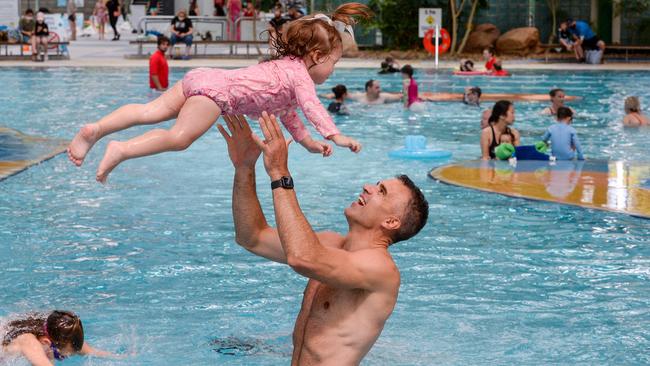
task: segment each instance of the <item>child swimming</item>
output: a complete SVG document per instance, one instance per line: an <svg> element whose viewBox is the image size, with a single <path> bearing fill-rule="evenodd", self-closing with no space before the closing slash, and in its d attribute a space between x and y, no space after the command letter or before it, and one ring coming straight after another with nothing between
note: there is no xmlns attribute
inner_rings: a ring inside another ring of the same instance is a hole
<svg viewBox="0 0 650 366"><path fill-rule="evenodd" d="M579 160L584 160L584 158L579 140L578 139L576 130L572 127L570 125L573 119L573 112L567 107L559 107L557 111L557 122L549 127L541 139L547 144L550 139L551 145L551 154L558 160L571 160L575 158Z"/></svg>
<svg viewBox="0 0 650 366"><path fill-rule="evenodd" d="M330 116L317 97L314 84L320 84L326 81L342 54L342 42L340 32L352 32L351 25L355 23L355 18L369 18L370 10L364 4L348 3L340 6L334 11L331 18L323 14L303 17L288 24L284 33L275 39L274 45L279 59L236 70L201 68L190 71L168 91L150 103L125 105L97 122L83 126L74 138L68 148L68 156L75 165L80 166L88 152L96 142L106 135L137 125L157 123L177 117L175 125L169 130L155 129L125 142L111 141L97 170L96 179L100 182L105 182L109 173L124 160L170 151L184 150L207 131L222 114L245 114L252 118L258 118L263 111L279 116L292 137L310 152L329 156L333 150L327 142L312 139L296 112L296 107L300 107L307 118L321 135L341 147L346 147L355 152L360 152L361 144L355 140L340 133Z"/></svg>
<svg viewBox="0 0 650 366"><path fill-rule="evenodd" d="M339 84L332 88L334 95L335 100L330 103L327 108L330 113L341 115L345 115L350 114L345 104L345 100L348 96L347 89L345 85Z"/></svg>
<svg viewBox="0 0 650 366"><path fill-rule="evenodd" d="M422 99L419 98L418 91L418 85L413 76L414 70L411 65L404 65L401 70L401 74L403 79L403 85L404 107L411 110L423 110L424 106L422 103Z"/></svg>
<svg viewBox="0 0 650 366"><path fill-rule="evenodd" d="M5 328L6 332L3 336L1 349L6 354L25 357L32 365L53 365L53 360L62 360L72 355L90 355L98 357L116 357L111 353L93 348L84 341L84 333L82 323L78 316L71 312L58 310L50 313L41 314L37 313L28 315L21 318L9 321Z"/></svg>

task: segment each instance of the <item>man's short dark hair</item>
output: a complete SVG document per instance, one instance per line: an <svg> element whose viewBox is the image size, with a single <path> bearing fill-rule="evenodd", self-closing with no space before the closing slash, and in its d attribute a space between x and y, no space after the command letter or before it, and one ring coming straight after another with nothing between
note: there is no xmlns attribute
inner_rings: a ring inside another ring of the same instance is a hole
<svg viewBox="0 0 650 366"><path fill-rule="evenodd" d="M480 87L476 86L469 89L469 91L470 93L475 94L480 98L482 94L482 91Z"/></svg>
<svg viewBox="0 0 650 366"><path fill-rule="evenodd" d="M365 91L367 91L373 84L375 80L373 79L368 80L365 84Z"/></svg>
<svg viewBox="0 0 650 366"><path fill-rule="evenodd" d="M33 16L34 12L31 8L29 8L25 11L25 15L32 14Z"/></svg>
<svg viewBox="0 0 650 366"><path fill-rule="evenodd" d="M169 45L170 41L169 38L163 35L162 35L157 38L157 45L159 46L163 44L164 43L168 43Z"/></svg>
<svg viewBox="0 0 650 366"><path fill-rule="evenodd" d="M332 88L332 92L334 93L335 97L335 98L339 99L343 97L343 96L347 91L347 89L345 85L339 84Z"/></svg>
<svg viewBox="0 0 650 366"><path fill-rule="evenodd" d="M408 201L401 219L401 223L400 228L393 233L392 239L393 243L409 239L417 234L425 225L428 219L429 207L428 203L423 193L407 175L399 175L395 177L404 184L412 195Z"/></svg>
<svg viewBox="0 0 650 366"><path fill-rule="evenodd" d="M567 118L573 118L573 113L571 109L567 107L559 107L557 111L557 119L559 120L563 120Z"/></svg>
<svg viewBox="0 0 650 366"><path fill-rule="evenodd" d="M550 97L554 97L556 96L558 92L564 92L564 90L560 88L555 88L551 90L550 89L549 95Z"/></svg>

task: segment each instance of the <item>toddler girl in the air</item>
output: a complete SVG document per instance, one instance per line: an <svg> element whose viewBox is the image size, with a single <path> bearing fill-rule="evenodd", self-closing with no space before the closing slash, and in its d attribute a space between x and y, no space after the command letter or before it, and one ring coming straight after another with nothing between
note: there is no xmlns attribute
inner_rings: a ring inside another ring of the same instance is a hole
<svg viewBox="0 0 650 366"><path fill-rule="evenodd" d="M222 114L244 114L252 118L258 118L263 111L278 116L293 138L309 151L327 156L332 153L331 146L326 142L312 139L296 112L297 107L301 108L305 116L321 135L339 146L348 148L354 152L360 152L361 146L359 142L340 133L329 114L317 97L315 86L327 80L342 54L341 32L351 32L356 17L368 18L370 13L366 6L358 3L348 3L338 7L330 18L322 14L304 17L290 23L283 34L275 38L275 46L279 59L236 70L201 68L190 71L168 91L148 104L131 104L123 106L97 122L83 126L67 148L70 161L80 166L91 147L103 136L137 125L158 123L169 119L178 118L171 130L155 129L125 142L111 141L97 170L96 179L104 183L109 173L124 160L170 151L184 150L207 131Z"/></svg>

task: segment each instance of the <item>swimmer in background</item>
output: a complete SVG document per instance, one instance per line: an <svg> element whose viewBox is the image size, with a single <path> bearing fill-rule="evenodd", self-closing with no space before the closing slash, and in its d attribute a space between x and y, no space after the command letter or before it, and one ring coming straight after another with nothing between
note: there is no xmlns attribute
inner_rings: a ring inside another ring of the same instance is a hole
<svg viewBox="0 0 650 366"><path fill-rule="evenodd" d="M342 115L348 115L349 111L344 103L346 98L348 97L347 88L341 84L337 84L332 90L334 94L335 101L331 102L328 107L328 111L335 114Z"/></svg>
<svg viewBox="0 0 650 366"><path fill-rule="evenodd" d="M494 50L492 47L490 47L483 50L483 57L486 61L485 66L485 72L490 73L494 71L495 71L494 65L497 60Z"/></svg>
<svg viewBox="0 0 650 366"><path fill-rule="evenodd" d="M348 98L367 105L375 105L402 101L402 93L398 93L382 92L380 84L378 80L371 79L365 83L365 93L357 92L348 93ZM328 99L332 99L336 96L332 93L320 94L320 96Z"/></svg>
<svg viewBox="0 0 650 366"><path fill-rule="evenodd" d="M377 73L381 74L394 73L400 72L401 68L399 63L395 61L392 57L386 57L384 61L381 64L381 70Z"/></svg>
<svg viewBox="0 0 650 366"><path fill-rule="evenodd" d="M413 77L414 70L412 66L407 64L401 68L401 73L403 80L403 91L402 95L404 96L404 108L412 110L422 110L424 106L421 100L418 95L418 87L417 83Z"/></svg>
<svg viewBox="0 0 650 366"><path fill-rule="evenodd" d="M498 59L494 62L493 67L493 71L489 72L490 75L495 76L509 76L510 74L506 71L502 69L502 64L501 60Z"/></svg>
<svg viewBox="0 0 650 366"><path fill-rule="evenodd" d="M557 112L560 107L565 107L564 101L565 103L566 94L564 90L560 88L557 88L550 90L549 94L551 102L551 105L543 109L541 112L542 115L555 116L557 115ZM572 108L568 107L574 115L576 113Z"/></svg>
<svg viewBox="0 0 650 366"><path fill-rule="evenodd" d="M485 128L482 129L480 138L481 154L482 160L496 159L495 149L499 144L502 134L511 134L513 138L512 146L520 146L520 133L512 126L515 121L515 108L512 102L506 100L502 100L495 103L492 109Z"/></svg>
<svg viewBox="0 0 650 366"><path fill-rule="evenodd" d="M584 158L576 130L570 125L573 119L573 113L568 107L559 107L557 113L557 122L549 127L542 137L542 141L546 143L550 140L551 144L551 155L555 157L558 160L572 160L576 158L579 160L584 160Z"/></svg>
<svg viewBox="0 0 650 366"><path fill-rule="evenodd" d="M638 97L633 96L625 98L625 102L624 107L626 115L623 119L623 125L627 127L650 126L650 119L646 116L641 113L642 110L640 104Z"/></svg>
<svg viewBox="0 0 650 366"><path fill-rule="evenodd" d="M370 18L370 8L357 2L340 5L329 18L325 13L303 17L288 24L281 37L275 39L275 49L281 58L240 69L231 70L211 68L198 68L187 73L183 79L155 100L147 104L131 104L122 107L96 122L84 125L74 138L68 148L69 159L77 166L81 166L86 155L95 143L106 135L138 125L159 123L166 120L177 118L171 130L155 129L125 142L111 141L97 170L96 180L104 183L110 173L117 165L126 160L171 151L185 150L208 130L222 114L245 114L255 118L265 111L277 114L294 139L310 152L330 156L333 148L326 142L311 138L307 129L296 112L299 106L309 121L324 138L341 147L345 147L358 154L362 144L340 132L329 114L317 97L315 84L321 84L328 79L342 55L342 33L352 33L352 26L358 18Z"/></svg>
<svg viewBox="0 0 650 366"><path fill-rule="evenodd" d="M460 68L459 66L460 71L465 72L470 72L474 71L474 64L472 60L466 59L461 59L460 64Z"/></svg>
<svg viewBox="0 0 650 366"><path fill-rule="evenodd" d="M1 350L6 354L25 357L33 366L54 366L54 360L60 361L73 355L79 355L101 357L120 357L111 353L94 348L84 341L84 333L82 323L78 316L72 312L56 310L48 314L31 314L18 319L9 321L6 327L6 331L3 337Z"/></svg>
<svg viewBox="0 0 650 366"><path fill-rule="evenodd" d="M476 86L472 87L466 87L464 91L463 98L462 102L467 105L475 106L480 107L480 100L482 93L482 91L480 87Z"/></svg>

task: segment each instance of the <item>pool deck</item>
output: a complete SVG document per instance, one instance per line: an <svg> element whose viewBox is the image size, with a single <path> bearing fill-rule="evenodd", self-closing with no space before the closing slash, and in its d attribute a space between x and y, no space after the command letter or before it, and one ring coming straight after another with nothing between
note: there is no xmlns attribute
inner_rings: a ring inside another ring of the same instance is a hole
<svg viewBox="0 0 650 366"><path fill-rule="evenodd" d="M124 56L136 54L136 46L127 42L135 39L135 35L128 34L121 41L100 41L96 39L80 38L69 45L70 60L62 60L43 62L33 62L29 60L0 60L0 67L148 67L148 59L128 59ZM517 60L507 60L507 70L631 70L650 71L650 62L630 62L614 61L600 65L589 65L564 62L558 63L551 62L547 63L538 59L521 59ZM169 60L170 67L242 67L252 65L258 62L258 58L230 58L224 54L224 58L199 58L185 61L179 60ZM377 68L381 60L365 58L342 58L337 65L337 68ZM403 60L402 63L408 63L417 68L434 68L433 58L432 60ZM453 69L457 67L457 61L445 61L440 61L439 68L444 69ZM227 52L226 45L223 53Z"/></svg>

